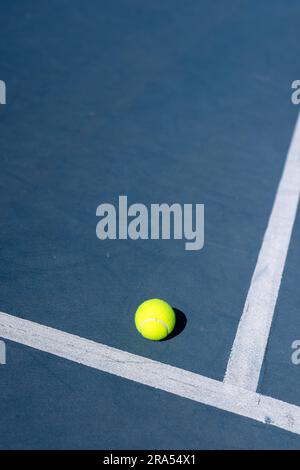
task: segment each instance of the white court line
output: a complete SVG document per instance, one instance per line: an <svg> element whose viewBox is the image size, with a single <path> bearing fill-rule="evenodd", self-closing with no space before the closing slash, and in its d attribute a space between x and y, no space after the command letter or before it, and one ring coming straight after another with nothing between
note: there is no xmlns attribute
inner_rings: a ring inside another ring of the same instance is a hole
<svg viewBox="0 0 300 470"><path fill-rule="evenodd" d="M55 355L92 368L112 374L207 405L264 423L270 424L288 431L300 434L300 407L230 385L178 368L123 351L49 327L0 312L0 337Z"/></svg>
<svg viewBox="0 0 300 470"><path fill-rule="evenodd" d="M300 114L299 114L281 180L279 184L271 214L260 251L234 342L226 371L224 382L228 384L239 386L252 391L256 391L264 357L280 285L298 205L300 190Z"/></svg>

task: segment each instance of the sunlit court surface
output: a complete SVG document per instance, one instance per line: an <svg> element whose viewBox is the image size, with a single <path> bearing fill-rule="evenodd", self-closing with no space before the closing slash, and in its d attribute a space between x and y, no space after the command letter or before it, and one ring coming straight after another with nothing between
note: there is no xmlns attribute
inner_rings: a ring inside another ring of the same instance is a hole
<svg viewBox="0 0 300 470"><path fill-rule="evenodd" d="M0 189L1 220L0 239L0 449L300 449L300 215L298 206L300 187L300 4L298 0L137 1L15 1L1 3L0 26ZM155 326L168 336L156 342L156 332L148 322L136 330L135 311L146 299L164 299L173 309L177 323L162 313Z"/></svg>

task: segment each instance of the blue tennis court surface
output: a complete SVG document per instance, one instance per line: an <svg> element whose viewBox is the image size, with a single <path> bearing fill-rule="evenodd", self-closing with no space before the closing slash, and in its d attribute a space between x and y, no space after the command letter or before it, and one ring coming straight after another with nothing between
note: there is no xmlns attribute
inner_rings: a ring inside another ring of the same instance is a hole
<svg viewBox="0 0 300 470"><path fill-rule="evenodd" d="M6 364L0 365L1 396L0 449L245 449L268 448L295 449L300 447L299 395L300 367L292 363L292 342L300 338L299 309L299 239L300 221L296 203L299 196L300 127L297 123L299 108L291 103L291 83L300 76L299 47L300 4L295 0L255 1L114 1L54 1L46 5L36 1L15 1L1 6L0 45L0 77L7 85L7 103L0 106L0 200L1 206L0 257L0 336L6 343ZM99 240L96 235L96 208L102 203L118 205L119 195L127 195L129 204L205 204L205 246L199 251L187 251L183 240ZM166 341L150 342L138 335L133 322L135 310L143 300L154 297L166 299L178 312L182 330ZM54 345L61 331L120 351L119 373L109 366L109 355L97 367L71 358L70 352L62 353L69 336L63 336L58 351ZM145 376L148 363L162 373L161 381L147 383L130 369L124 352L130 353ZM199 396L176 386L181 370L191 372L189 386L193 387L200 376ZM256 323L245 308L247 298L264 306ZM35 324L51 327L40 340L31 332ZM164 365L172 366L173 385L164 386ZM259 367L259 386L252 388L248 371ZM228 389L223 381L231 356L236 375L228 373ZM213 379L213 393L202 391L202 380ZM245 355L234 340L240 324ZM260 394L274 399L272 406L260 404ZM261 253L262 270L253 277ZM238 408L238 387L245 398Z"/></svg>

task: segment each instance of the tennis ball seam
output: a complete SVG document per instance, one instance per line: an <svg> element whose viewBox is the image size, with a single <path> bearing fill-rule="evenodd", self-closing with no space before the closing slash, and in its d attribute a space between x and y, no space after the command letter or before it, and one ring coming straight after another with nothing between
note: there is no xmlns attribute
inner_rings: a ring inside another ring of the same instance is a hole
<svg viewBox="0 0 300 470"><path fill-rule="evenodd" d="M154 318L148 318L144 320L140 323L139 327L142 328L143 324L144 324L151 321L155 321L159 323L163 326L165 327L165 328L168 336L169 332L169 329L166 323L163 321L159 319L152 317Z"/></svg>

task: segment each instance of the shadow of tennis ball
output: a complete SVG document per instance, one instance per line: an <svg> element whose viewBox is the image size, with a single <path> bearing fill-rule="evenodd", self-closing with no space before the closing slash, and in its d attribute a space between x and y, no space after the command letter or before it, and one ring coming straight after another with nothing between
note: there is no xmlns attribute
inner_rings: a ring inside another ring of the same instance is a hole
<svg viewBox="0 0 300 470"><path fill-rule="evenodd" d="M167 341L177 336L182 333L182 332L185 328L187 323L187 319L185 314L180 310L176 308L173 308L176 317L176 321L174 329L167 337L161 340L162 341Z"/></svg>

